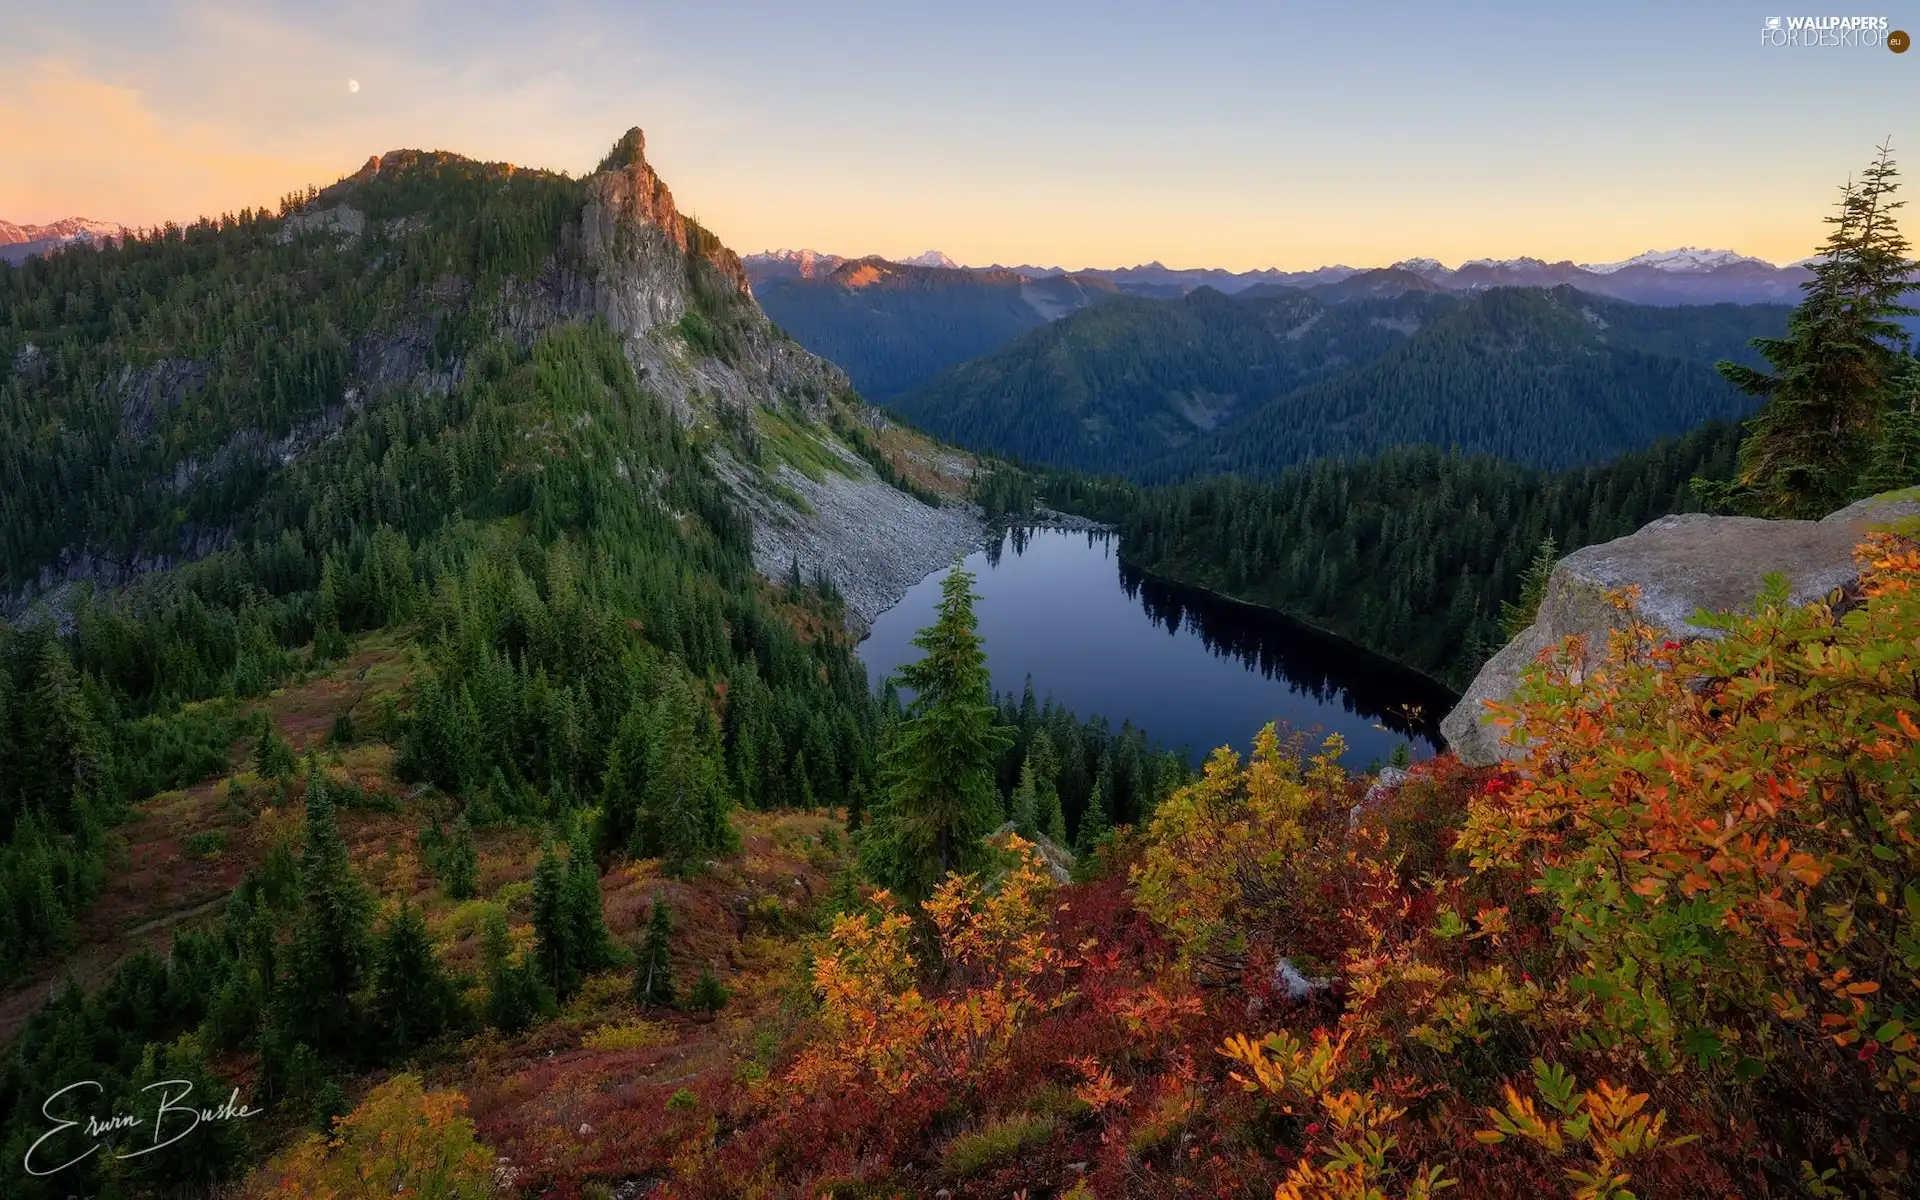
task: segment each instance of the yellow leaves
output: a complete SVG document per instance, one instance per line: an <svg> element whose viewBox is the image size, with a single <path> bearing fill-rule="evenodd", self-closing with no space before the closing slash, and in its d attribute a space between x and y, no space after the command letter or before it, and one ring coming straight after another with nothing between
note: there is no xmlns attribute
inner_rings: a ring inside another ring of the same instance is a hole
<svg viewBox="0 0 1920 1200"><path fill-rule="evenodd" d="M1524 1096L1510 1084L1504 1087L1505 1108L1486 1110L1493 1127L1475 1132L1476 1141L1491 1146L1513 1139L1523 1139L1558 1157L1580 1151L1591 1160L1564 1167L1565 1176L1576 1185L1577 1197L1622 1197L1630 1175L1618 1169L1623 1160L1651 1151L1678 1146L1696 1140L1692 1135L1672 1139L1664 1136L1665 1114L1644 1115L1648 1096L1601 1080L1594 1088L1579 1092L1572 1076L1561 1067L1534 1060L1534 1088L1553 1115L1543 1114L1532 1096Z"/></svg>
<svg viewBox="0 0 1920 1200"><path fill-rule="evenodd" d="M831 1088L863 1072L883 1089L896 1093L923 1077L956 1078L999 1062L1027 1017L1065 1002L1071 994L1061 989L1042 1001L1035 986L1063 960L1044 930L1051 913L1046 901L1054 885L1030 843L1013 836L1007 847L1019 860L995 890L986 890L975 876L948 876L922 906L935 927L942 959L962 982L954 991L929 997L914 984L921 969L910 954L912 921L882 892L876 912L840 916L815 954L813 972L823 1034L799 1057L787 1077L788 1085L807 1092Z"/></svg>
<svg viewBox="0 0 1920 1200"><path fill-rule="evenodd" d="M1322 1095L1336 1078L1350 1034L1344 1031L1336 1041L1324 1031L1316 1031L1311 1047L1286 1030L1268 1034L1261 1042L1255 1043L1244 1035L1229 1036L1219 1053L1247 1068L1247 1075L1235 1070L1230 1075L1248 1091L1264 1092L1281 1099L1284 1105L1289 1098L1302 1101Z"/></svg>
<svg viewBox="0 0 1920 1200"><path fill-rule="evenodd" d="M311 1135L292 1150L281 1163L279 1183L272 1195L284 1200L479 1200L492 1194L493 1154L476 1140L464 1097L457 1091L424 1092L416 1076L402 1074L377 1087L351 1114L336 1119L332 1139Z"/></svg>
<svg viewBox="0 0 1920 1200"><path fill-rule="evenodd" d="M1301 820L1311 804L1344 797L1346 777L1338 764L1339 739L1330 737L1303 776L1297 750L1282 744L1271 723L1256 736L1252 758L1245 766L1230 748L1220 747L1208 761L1201 779L1178 790L1158 806L1147 835L1147 850L1133 872L1138 904L1178 941L1188 962L1215 948L1238 948L1228 918L1237 897L1239 874L1248 867L1279 868L1305 842Z"/></svg>

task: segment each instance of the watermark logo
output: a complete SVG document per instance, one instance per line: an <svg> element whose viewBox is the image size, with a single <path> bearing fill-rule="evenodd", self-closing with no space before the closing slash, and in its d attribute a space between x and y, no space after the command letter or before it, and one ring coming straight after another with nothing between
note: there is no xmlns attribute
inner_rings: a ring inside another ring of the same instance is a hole
<svg viewBox="0 0 1920 1200"><path fill-rule="evenodd" d="M202 1108L186 1103L194 1088L189 1080L171 1079L147 1085L141 1092L161 1091L150 1125L145 1116L121 1112L103 1116L74 1114L64 1116L56 1111L57 1102L71 1093L76 1101L84 1089L105 1092L98 1081L81 1081L59 1089L47 1098L40 1111L52 1127L27 1149L23 1165L31 1176L46 1176L62 1171L97 1153L104 1145L119 1150L110 1157L127 1160L158 1151L185 1138L203 1123L238 1120L256 1116L262 1111L240 1102L237 1087L224 1102L213 1108ZM75 1155L75 1140L87 1147ZM63 1145L57 1147L46 1144L58 1137ZM59 1138L70 1130L77 1131L72 1137Z"/></svg>
<svg viewBox="0 0 1920 1200"><path fill-rule="evenodd" d="M1767 17L1761 32L1762 47L1876 48L1884 44L1897 53L1904 51L1908 40L1904 32L1891 30L1889 18L1882 16L1831 16L1812 16Z"/></svg>

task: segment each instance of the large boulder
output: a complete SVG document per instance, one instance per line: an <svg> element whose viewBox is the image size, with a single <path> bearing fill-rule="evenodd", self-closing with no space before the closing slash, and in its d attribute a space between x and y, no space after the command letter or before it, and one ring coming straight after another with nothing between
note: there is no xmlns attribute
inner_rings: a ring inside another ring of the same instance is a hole
<svg viewBox="0 0 1920 1200"><path fill-rule="evenodd" d="M1858 582L1854 548L1872 529L1902 527L1920 514L1920 487L1862 500L1815 522L1685 514L1663 517L1627 536L1576 551L1560 561L1552 572L1535 621L1487 662L1441 725L1443 737L1463 762L1483 766L1522 755L1521 745L1501 740L1501 730L1486 723L1488 702L1510 698L1526 668L1542 651L1577 633L1586 635L1589 654L1604 654L1610 630L1625 626L1627 618L1607 600L1607 594L1634 584L1640 590L1632 614L1675 640L1720 636L1719 631L1692 622L1698 611L1725 612L1748 607L1763 589L1765 576L1777 572L1786 578L1793 604L1811 603Z"/></svg>

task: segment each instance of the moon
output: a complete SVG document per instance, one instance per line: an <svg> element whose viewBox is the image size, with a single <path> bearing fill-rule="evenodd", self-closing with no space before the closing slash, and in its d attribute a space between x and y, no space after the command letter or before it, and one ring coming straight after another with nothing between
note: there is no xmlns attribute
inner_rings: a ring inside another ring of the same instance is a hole
<svg viewBox="0 0 1920 1200"><path fill-rule="evenodd" d="M349 79L347 82L347 89L350 94L358 93L360 86L358 79Z"/></svg>

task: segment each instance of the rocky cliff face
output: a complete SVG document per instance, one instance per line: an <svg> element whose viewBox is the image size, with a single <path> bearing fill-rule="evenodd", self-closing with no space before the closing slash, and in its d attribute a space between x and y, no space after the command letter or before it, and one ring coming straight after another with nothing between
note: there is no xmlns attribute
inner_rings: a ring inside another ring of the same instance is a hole
<svg viewBox="0 0 1920 1200"><path fill-rule="evenodd" d="M1605 653L1608 634L1629 619L1606 598L1630 585L1640 589L1631 614L1674 640L1719 637L1720 631L1693 623L1697 612L1729 612L1750 606L1771 572L1786 577L1792 604L1811 603L1856 586L1859 574L1852 549L1874 528L1920 514L1920 488L1857 502L1818 521L1779 521L1691 514L1664 517L1627 536L1577 551L1563 559L1553 571L1534 622L1486 663L1441 726L1447 743L1463 761L1479 766L1521 756L1523 741L1501 739L1501 731L1485 723L1488 702L1501 702L1512 696L1524 671L1542 652L1576 635L1585 637L1586 653L1596 660Z"/></svg>

